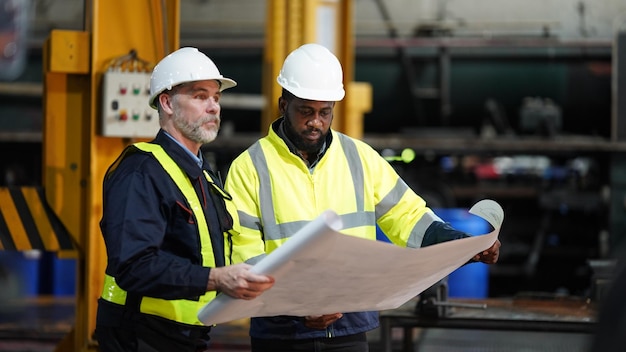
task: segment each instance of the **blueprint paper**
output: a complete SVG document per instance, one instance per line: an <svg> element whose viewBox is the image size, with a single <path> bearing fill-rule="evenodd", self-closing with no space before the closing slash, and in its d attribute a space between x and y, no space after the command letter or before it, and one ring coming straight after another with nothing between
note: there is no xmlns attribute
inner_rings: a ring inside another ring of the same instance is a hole
<svg viewBox="0 0 626 352"><path fill-rule="evenodd" d="M499 204L491 200L482 200L474 205L468 212L486 219L495 229L487 234L442 243L418 249L400 247L389 243L369 240L341 234L341 221L337 214L328 210L300 230L283 245L258 262L251 270L257 273L271 275L277 280L272 288L253 300L240 300L221 294L202 308L198 313L199 320L207 325L217 324L250 317L285 315L302 316L328 314L340 312L373 311L397 308L466 263L476 254L490 247L497 239L504 216L503 211Z"/></svg>

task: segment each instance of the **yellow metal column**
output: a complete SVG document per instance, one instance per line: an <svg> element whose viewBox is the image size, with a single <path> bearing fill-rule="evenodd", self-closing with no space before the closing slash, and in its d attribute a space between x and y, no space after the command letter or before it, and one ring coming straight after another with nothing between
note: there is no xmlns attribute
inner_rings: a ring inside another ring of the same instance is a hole
<svg viewBox="0 0 626 352"><path fill-rule="evenodd" d="M281 88L277 85L276 80L281 68L284 58L293 50L305 43L315 41L315 19L310 14L315 12L318 0L267 0L265 48L263 58L263 94L267 102L262 114L261 129L261 134L265 134L271 122L278 117L278 99L281 93Z"/></svg>
<svg viewBox="0 0 626 352"><path fill-rule="evenodd" d="M52 31L46 45L44 76L44 183L48 201L73 236L79 248L76 299L76 322L73 333L67 336L57 347L57 351L97 351L97 345L92 338L95 327L97 300L100 296L106 261L106 253L98 225L102 214L102 180L108 166L132 140L100 136L99 132L100 126L101 82L106 65L111 59L125 55L134 50L141 59L155 63L168 53L178 48L179 42L180 5L178 0L85 0L85 31Z"/></svg>
<svg viewBox="0 0 626 352"><path fill-rule="evenodd" d="M86 237L84 233L89 214L86 208L86 188L88 181L88 153L89 137L85 130L89 124L90 79L89 74L89 36L88 32L60 31L55 30L51 32L46 44L44 56L44 108L43 149L43 182L48 203L68 229L78 247L79 254L77 260L76 321L73 332L62 341L57 350L78 351L79 342L76 338L83 335L80 331L85 325L82 313L85 309L85 290L82 283L84 279L82 274L85 263Z"/></svg>
<svg viewBox="0 0 626 352"><path fill-rule="evenodd" d="M262 118L261 131L264 135L272 121L278 117L278 100L281 90L276 81L283 61L288 54L302 44L314 42L328 47L339 59L343 67L346 98L336 106L333 128L356 138L361 138L363 131L363 114L371 109L372 89L368 83L353 82L354 76L354 0L268 0L267 5L266 32L266 43L264 53L263 78L263 94L267 101Z"/></svg>

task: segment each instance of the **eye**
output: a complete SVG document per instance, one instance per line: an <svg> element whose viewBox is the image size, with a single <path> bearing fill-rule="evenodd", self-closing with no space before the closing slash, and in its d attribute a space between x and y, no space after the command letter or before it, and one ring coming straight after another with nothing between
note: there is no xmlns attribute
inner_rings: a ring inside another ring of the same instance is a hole
<svg viewBox="0 0 626 352"><path fill-rule="evenodd" d="M298 110L298 114L305 116L309 116L314 113L313 109L307 108L299 108Z"/></svg>

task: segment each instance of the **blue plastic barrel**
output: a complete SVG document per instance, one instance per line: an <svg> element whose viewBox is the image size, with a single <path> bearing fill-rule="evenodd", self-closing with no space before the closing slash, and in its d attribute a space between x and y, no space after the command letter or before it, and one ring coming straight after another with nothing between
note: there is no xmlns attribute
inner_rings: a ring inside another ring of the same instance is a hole
<svg viewBox="0 0 626 352"><path fill-rule="evenodd" d="M39 294L39 281L40 275L39 271L40 257L40 252L36 251L10 251L0 251L0 264L8 273L16 279L19 284L19 293L24 296L35 296Z"/></svg>
<svg viewBox="0 0 626 352"><path fill-rule="evenodd" d="M489 282L488 265L483 263L471 263L463 266L448 275L448 293L449 297L464 298L486 298L488 295ZM455 208L436 208L432 210L443 220L451 224L456 229L474 235L480 235L488 233L491 228L487 221L475 215L469 213L467 209Z"/></svg>
<svg viewBox="0 0 626 352"><path fill-rule="evenodd" d="M68 258L64 259L54 258L53 263L53 277L54 279L52 289L52 293L56 296L70 296L75 295L76 287L76 259Z"/></svg>
<svg viewBox="0 0 626 352"><path fill-rule="evenodd" d="M59 296L70 296L75 294L76 284L76 259L70 258L59 258L56 252L44 252L42 257L40 270L41 274L40 290L41 294Z"/></svg>

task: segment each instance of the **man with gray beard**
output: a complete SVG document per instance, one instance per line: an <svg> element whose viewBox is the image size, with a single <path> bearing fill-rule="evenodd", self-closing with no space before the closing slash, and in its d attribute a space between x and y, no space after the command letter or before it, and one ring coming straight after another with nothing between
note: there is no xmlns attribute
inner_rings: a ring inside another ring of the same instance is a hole
<svg viewBox="0 0 626 352"><path fill-rule="evenodd" d="M182 48L172 53L159 62L152 72L149 105L159 112L160 131L150 143L136 143L126 148L105 174L103 188L103 216L100 223L108 258L102 294L98 306L96 334L100 352L143 351L204 351L208 349L210 327L204 325L197 319L197 311L215 297L217 291L239 299L253 299L273 285L274 278L249 272L250 265L242 263L250 257L247 248L251 245L241 236L238 215L231 198L200 152L201 145L215 140L220 126L220 98L223 90L236 86L236 82L222 76L212 60L194 48Z"/></svg>

